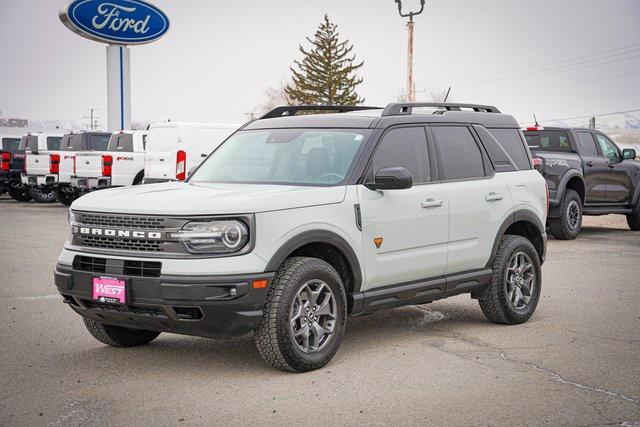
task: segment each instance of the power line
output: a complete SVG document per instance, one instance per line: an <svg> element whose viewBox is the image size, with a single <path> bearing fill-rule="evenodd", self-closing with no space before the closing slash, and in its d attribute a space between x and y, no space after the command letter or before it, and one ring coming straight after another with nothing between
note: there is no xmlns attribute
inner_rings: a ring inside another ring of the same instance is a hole
<svg viewBox="0 0 640 427"><path fill-rule="evenodd" d="M543 68L554 65L577 61L577 63L562 65L558 68L569 68L584 64L588 64L592 62L615 57L622 55L627 55L638 50L640 43L633 44L618 48L606 50L595 53L568 58L561 60L555 61L507 70L497 71L466 76L453 79L450 77L437 78L433 81L453 80L458 81L470 81L479 76L490 76L502 74L516 73L523 71L534 69ZM523 73L525 75L548 72L552 70L540 70ZM480 82L488 80L503 79L508 77L506 76L483 79L483 78L476 80ZM578 60L596 56L602 57L588 59L584 61L579 61ZM624 52L613 53L609 55L601 56L604 54L624 50ZM621 58L617 60L623 60L626 58Z"/></svg>
<svg viewBox="0 0 640 427"><path fill-rule="evenodd" d="M548 122L561 121L581 119L589 118L594 117L598 117L614 115L632 113L636 112L640 112L640 108L636 109L623 111L612 112L599 114L592 114L584 116L580 116L567 118L560 118L554 119L542 120L539 122Z"/></svg>

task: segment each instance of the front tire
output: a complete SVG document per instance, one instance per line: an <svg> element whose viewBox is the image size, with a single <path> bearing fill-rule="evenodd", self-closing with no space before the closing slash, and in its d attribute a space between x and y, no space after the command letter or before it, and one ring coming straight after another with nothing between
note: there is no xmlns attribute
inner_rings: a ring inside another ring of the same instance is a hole
<svg viewBox="0 0 640 427"><path fill-rule="evenodd" d="M276 273L268 291L266 304L263 310L263 319L254 335L258 351L267 364L281 370L296 372L305 372L321 368L331 360L340 345L346 326L347 305L346 294L341 278L331 265L320 259L304 257L294 257L286 260Z"/></svg>
<svg viewBox="0 0 640 427"><path fill-rule="evenodd" d="M640 231L640 211L638 211L638 212L630 214L626 216L628 225L631 230L636 231ZM635 209L638 210L638 208Z"/></svg>
<svg viewBox="0 0 640 427"><path fill-rule="evenodd" d="M507 235L502 240L493 263L493 271L491 281L484 295L478 300L483 313L491 322L514 325L526 322L533 314L538 304L541 293L541 265L537 252L529 240L521 236Z"/></svg>
<svg viewBox="0 0 640 427"><path fill-rule="evenodd" d="M576 238L580 231L582 220L582 200L576 191L567 188L560 204L560 218L551 218L548 220L551 233L553 237L559 240L571 240Z"/></svg>
<svg viewBox="0 0 640 427"><path fill-rule="evenodd" d="M54 191L52 190L48 192L43 191L43 189L38 187L33 187L30 191L31 196L36 202L41 203L52 203L56 201L56 196Z"/></svg>
<svg viewBox="0 0 640 427"><path fill-rule="evenodd" d="M87 329L94 338L107 345L115 347L133 347L147 344L155 339L161 333L157 331L139 330L103 324L88 318L83 317L84 322Z"/></svg>
<svg viewBox="0 0 640 427"><path fill-rule="evenodd" d="M17 186L15 187L9 187L8 190L10 197L17 201L22 202L26 202L31 200L31 195L29 187L23 186Z"/></svg>

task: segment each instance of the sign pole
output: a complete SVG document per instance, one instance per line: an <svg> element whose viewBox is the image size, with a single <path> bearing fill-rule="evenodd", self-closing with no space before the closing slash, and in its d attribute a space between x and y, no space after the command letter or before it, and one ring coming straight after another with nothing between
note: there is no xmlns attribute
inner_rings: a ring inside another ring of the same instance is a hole
<svg viewBox="0 0 640 427"><path fill-rule="evenodd" d="M130 83L130 51L127 46L115 45L106 45L107 67L107 88L108 130L113 131L127 129L131 129L131 106Z"/></svg>

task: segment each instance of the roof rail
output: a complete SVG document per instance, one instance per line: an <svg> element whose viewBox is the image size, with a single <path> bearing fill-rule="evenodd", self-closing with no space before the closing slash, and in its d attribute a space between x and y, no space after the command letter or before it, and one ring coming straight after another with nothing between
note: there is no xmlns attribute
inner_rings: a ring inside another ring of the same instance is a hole
<svg viewBox="0 0 640 427"><path fill-rule="evenodd" d="M283 106L277 107L260 117L260 119L264 119L295 115L298 111L334 111L340 113L355 111L378 109L383 109L380 107L363 106L341 105L298 105L294 106Z"/></svg>
<svg viewBox="0 0 640 427"><path fill-rule="evenodd" d="M434 102L430 103L416 102L412 103L391 103L387 105L382 113L382 116L407 115L412 114L412 109L415 107L430 107L441 108L447 111L462 111L462 108L472 109L473 111L478 112L501 113L496 107L488 105L467 104L459 103L444 103Z"/></svg>

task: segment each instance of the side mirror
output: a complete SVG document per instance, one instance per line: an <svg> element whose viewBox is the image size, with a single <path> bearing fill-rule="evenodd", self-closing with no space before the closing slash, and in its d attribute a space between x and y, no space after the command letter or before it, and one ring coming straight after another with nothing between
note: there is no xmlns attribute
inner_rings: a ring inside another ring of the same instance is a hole
<svg viewBox="0 0 640 427"><path fill-rule="evenodd" d="M377 171L374 178L374 182L365 184L366 187L372 190L392 190L407 189L412 187L412 176L409 171L402 167L391 167L387 168L383 168Z"/></svg>
<svg viewBox="0 0 640 427"><path fill-rule="evenodd" d="M631 160L635 159L636 155L636 151L633 149L628 149L628 148L623 150L623 160L627 160L631 159Z"/></svg>

